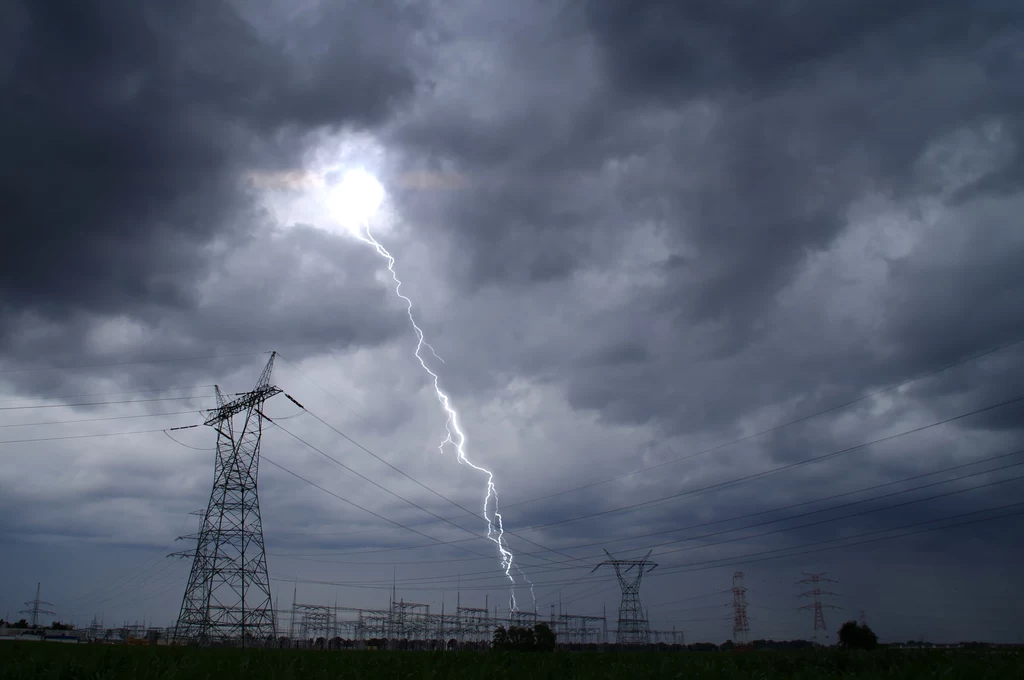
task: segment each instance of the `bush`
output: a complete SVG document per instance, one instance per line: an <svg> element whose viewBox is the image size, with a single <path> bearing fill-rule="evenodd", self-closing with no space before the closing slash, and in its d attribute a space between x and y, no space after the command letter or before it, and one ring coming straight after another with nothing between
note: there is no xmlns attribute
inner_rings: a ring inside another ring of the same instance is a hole
<svg viewBox="0 0 1024 680"><path fill-rule="evenodd" d="M554 651L556 644L556 635L546 623L538 623L532 628L513 626L506 630L503 626L497 627L492 637L492 647L497 650L516 651Z"/></svg>
<svg viewBox="0 0 1024 680"><path fill-rule="evenodd" d="M861 649L868 650L876 648L878 644L878 640L876 634L866 625L860 625L856 622L851 620L843 624L839 631L839 641L841 646L848 649Z"/></svg>

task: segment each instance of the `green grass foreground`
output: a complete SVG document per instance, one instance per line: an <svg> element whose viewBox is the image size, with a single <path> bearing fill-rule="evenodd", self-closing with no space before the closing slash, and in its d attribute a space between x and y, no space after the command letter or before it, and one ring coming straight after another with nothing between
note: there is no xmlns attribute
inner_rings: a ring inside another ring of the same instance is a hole
<svg viewBox="0 0 1024 680"><path fill-rule="evenodd" d="M836 651L783 652L581 653L560 652L544 654L518 653L341 651L204 649L0 642L0 679L75 680L170 680L179 678L221 680L244 678L255 680L322 680L340 678L422 679L505 678L517 680L591 678L640 680L648 678L889 678L1024 678L1024 653L995 651L921 650L887 650L865 653L848 653Z"/></svg>

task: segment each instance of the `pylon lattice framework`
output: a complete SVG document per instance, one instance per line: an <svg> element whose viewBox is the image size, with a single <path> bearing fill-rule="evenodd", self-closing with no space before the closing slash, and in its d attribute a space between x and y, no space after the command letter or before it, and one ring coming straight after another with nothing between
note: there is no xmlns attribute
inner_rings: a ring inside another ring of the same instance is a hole
<svg viewBox="0 0 1024 680"><path fill-rule="evenodd" d="M264 416L262 409L264 402L282 391L269 383L276 352L272 354L252 391L237 396L230 402L216 386L217 408L207 412L205 424L218 431L213 488L198 534L181 538L196 540L196 549L175 554L194 559L173 636L176 641L194 644L209 644L213 642L239 642L243 645L263 644L274 638L276 628L268 575L258 495L259 455ZM240 430L235 427L236 417L240 422Z"/></svg>
<svg viewBox="0 0 1024 680"><path fill-rule="evenodd" d="M651 551L642 559L622 560L615 558L605 549L609 559L595 566L592 573L602 566L609 565L614 568L622 592L616 636L616 644L637 645L646 645L650 643L650 634L649 623L640 602L639 591L643 576L658 565L648 561ZM635 568L634 574L628 574Z"/></svg>
<svg viewBox="0 0 1024 680"><path fill-rule="evenodd" d="M826 572L819 573L804 573L805 578L798 582L802 584L809 584L815 586L812 590L802 593L800 597L812 597L814 601L799 608L803 610L813 610L814 621L813 636L816 643L819 639L819 632L827 639L828 634L823 612L823 609L839 609L835 606L830 604L823 604L821 600L822 596L835 596L836 593L823 590L818 585L824 582L835 583L839 581L825 577Z"/></svg>
<svg viewBox="0 0 1024 680"><path fill-rule="evenodd" d="M735 571L733 577L733 588L732 586L734 615L733 622L733 641L738 644L746 644L749 640L749 622L747 614L746 591L744 584L744 573L741 571Z"/></svg>

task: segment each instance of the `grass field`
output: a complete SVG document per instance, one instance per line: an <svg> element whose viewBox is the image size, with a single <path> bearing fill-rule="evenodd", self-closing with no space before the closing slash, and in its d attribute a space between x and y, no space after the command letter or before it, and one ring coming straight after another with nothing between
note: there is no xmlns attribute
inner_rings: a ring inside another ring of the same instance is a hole
<svg viewBox="0 0 1024 680"><path fill-rule="evenodd" d="M795 652L585 653L473 653L353 651L336 652L279 650L197 649L0 642L0 678L7 680L133 679L138 680L214 679L247 678L255 680L322 680L337 678L423 679L514 678L518 680L592 678L640 680L648 678L973 678L1024 678L1024 653L914 650L891 650L867 653L846 653L835 651Z"/></svg>

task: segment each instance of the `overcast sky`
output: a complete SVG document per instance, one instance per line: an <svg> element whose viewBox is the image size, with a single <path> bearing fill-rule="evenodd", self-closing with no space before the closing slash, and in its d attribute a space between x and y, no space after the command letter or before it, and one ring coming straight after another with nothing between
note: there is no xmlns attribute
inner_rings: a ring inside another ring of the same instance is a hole
<svg viewBox="0 0 1024 680"><path fill-rule="evenodd" d="M381 256L345 231L325 205L323 187L356 168L374 174L387 194L371 228L391 254L427 339L445 364L426 354L460 415L471 460L493 470L515 561L536 585L537 609L616 616L620 592L602 552L657 561L641 592L654 628L683 630L688 641L730 639L732 572L745 571L752 638L808 638L813 632L802 572L829 572L829 631L862 612L884 641L913 639L1021 641L1021 491L1024 486L1024 301L1024 10L1003 0L787 2L609 0L145 1L20 2L0 8L0 229L0 615L17 617L37 585L61 620L174 624L190 564L164 555L189 546L174 537L194 532L210 492L215 434L210 428L162 431L201 422L216 383L229 393L251 389L271 349L280 353L272 380L307 409L275 396L264 441L259 495L276 601L384 607L391 591L432 607L508 605L500 565L479 513L486 479L439 448L446 417L413 351L417 341ZM516 590L520 608L534 608L528 586Z"/></svg>

